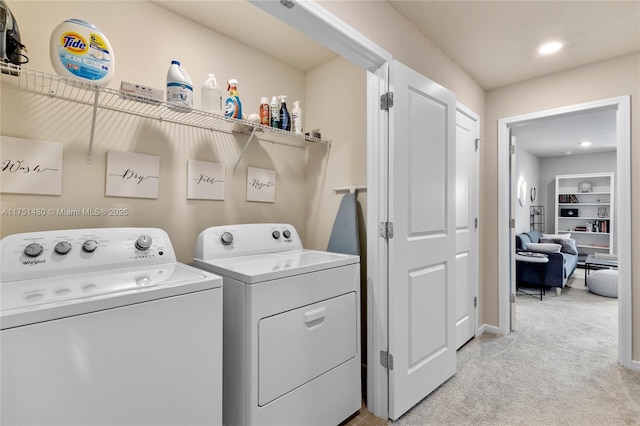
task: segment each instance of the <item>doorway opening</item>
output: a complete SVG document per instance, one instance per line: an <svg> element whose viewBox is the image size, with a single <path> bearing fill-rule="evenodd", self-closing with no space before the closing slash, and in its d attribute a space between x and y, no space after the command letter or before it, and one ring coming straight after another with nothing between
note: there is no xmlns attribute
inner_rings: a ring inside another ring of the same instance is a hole
<svg viewBox="0 0 640 426"><path fill-rule="evenodd" d="M515 325L515 219L511 201L517 202L513 191L510 148L513 129L520 125L538 120L551 120L560 116L572 116L610 109L615 112L616 183L615 187L617 208L614 214L617 230L629 229L631 221L630 189L631 179L630 160L630 98L625 96L550 110L501 119L498 126L499 178L498 198L499 202L499 294L500 316L499 323L501 333L508 334ZM630 261L631 243L629 233L617 232L618 274L618 361L627 368L631 367L631 266Z"/></svg>

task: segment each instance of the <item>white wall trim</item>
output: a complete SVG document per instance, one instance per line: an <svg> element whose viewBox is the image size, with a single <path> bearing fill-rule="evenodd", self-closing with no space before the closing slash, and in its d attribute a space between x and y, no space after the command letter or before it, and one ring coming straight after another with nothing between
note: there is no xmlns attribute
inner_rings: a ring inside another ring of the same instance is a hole
<svg viewBox="0 0 640 426"><path fill-rule="evenodd" d="M488 324L484 324L478 328L476 333L476 337L479 337L486 332L492 334L497 335L501 335L505 334L501 332L500 328Z"/></svg>
<svg viewBox="0 0 640 426"><path fill-rule="evenodd" d="M290 9L285 6L278 1L249 0L252 4L302 32L321 44L366 70L374 72L393 58L391 54L386 51L314 1L309 0L303 1L293 1L294 6Z"/></svg>
<svg viewBox="0 0 640 426"><path fill-rule="evenodd" d="M473 249L475 253L474 259L475 283L473 290L474 297L478 297L478 302L476 307L474 310L474 325L478 331L477 325L479 321L479 307L481 302L479 296L478 288L480 272L479 269L479 230L477 228L473 244ZM475 174L473 177L473 181L475 182L473 190L475 194L473 201L474 213L480 224L479 197L479 181L480 159L480 152L482 145L480 142L475 158ZM464 105L460 102L456 102L456 108L458 112L465 115L475 123L476 129L476 134L479 139L480 135L480 116ZM474 333L475 338L479 336L478 332Z"/></svg>
<svg viewBox="0 0 640 426"><path fill-rule="evenodd" d="M632 318L632 307L631 232L632 227L631 220L631 114L630 96L615 98L618 105L616 117L617 135L617 171L615 179L616 183L616 218L619 270L618 282L619 296L618 302L619 309L618 316L619 320L618 337L619 360L620 364L626 367L632 367L632 333L633 329Z"/></svg>
<svg viewBox="0 0 640 426"><path fill-rule="evenodd" d="M546 117L604 108L617 108L617 169L616 173L617 189L616 199L618 204L616 221L619 230L631 230L631 167L630 163L631 153L631 129L630 96L623 96L506 118L498 120L498 213L499 279L499 328L503 334L508 334L510 326L510 286L509 273L511 265L511 248L513 243L510 239L509 218L509 156L508 152L509 136L509 127L516 124ZM618 337L619 361L622 366L635 369L637 362L632 360L632 321L631 278L631 233L622 231L618 233L619 286L619 333Z"/></svg>
<svg viewBox="0 0 640 426"><path fill-rule="evenodd" d="M374 415L388 419L389 401L389 379L388 372L378 361L380 351L389 351L388 319L388 241L378 236L378 223L388 220L389 215L388 202L388 143L388 120L379 107L380 95L388 90L388 64L384 64L376 73L367 72L367 184L368 188L367 211L367 325L367 407Z"/></svg>
<svg viewBox="0 0 640 426"><path fill-rule="evenodd" d="M510 156L509 152L510 134L508 127L510 123L509 119L499 119L498 124L498 217L497 223L498 229L498 276L499 290L498 294L499 316L498 328L501 334L506 335L510 333L510 297L511 289L509 284L510 278L510 254L512 250L511 233L509 222L510 216L510 172L509 168Z"/></svg>

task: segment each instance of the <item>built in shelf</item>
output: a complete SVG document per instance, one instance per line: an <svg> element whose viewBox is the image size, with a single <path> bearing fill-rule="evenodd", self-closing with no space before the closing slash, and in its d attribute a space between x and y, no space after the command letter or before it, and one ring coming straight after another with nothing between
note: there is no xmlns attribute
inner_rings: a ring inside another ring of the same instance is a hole
<svg viewBox="0 0 640 426"><path fill-rule="evenodd" d="M23 67L18 67L12 64L0 63L1 83L21 90L81 104L94 108L93 118L88 156L88 161L91 162L91 157L97 109L108 110L159 121L219 132L251 135L244 150L255 136L259 140L299 148L305 148L311 144L323 144L330 145L331 141L296 134L291 132L260 125L244 120L232 119L216 114L195 109L177 108L165 102L133 95L114 89L78 80Z"/></svg>
<svg viewBox="0 0 640 426"><path fill-rule="evenodd" d="M582 174L560 175L555 176L555 228L557 233L569 232L576 241L580 254L590 254L596 251L612 253L616 243L614 183L614 173L584 173ZM603 229L608 232L584 231L575 231L576 227L580 229ZM565 209L570 209L574 215L570 216L563 215ZM591 192L581 192L585 187L590 187ZM571 228L570 230L562 231L564 229Z"/></svg>

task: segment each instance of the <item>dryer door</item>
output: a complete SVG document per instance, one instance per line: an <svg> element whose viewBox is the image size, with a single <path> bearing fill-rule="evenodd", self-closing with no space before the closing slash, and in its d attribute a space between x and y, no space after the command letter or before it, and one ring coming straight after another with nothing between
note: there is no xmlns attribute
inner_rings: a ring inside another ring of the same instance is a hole
<svg viewBox="0 0 640 426"><path fill-rule="evenodd" d="M357 293L353 292L269 317L261 319L258 326L258 405L263 406L345 362L357 355Z"/></svg>

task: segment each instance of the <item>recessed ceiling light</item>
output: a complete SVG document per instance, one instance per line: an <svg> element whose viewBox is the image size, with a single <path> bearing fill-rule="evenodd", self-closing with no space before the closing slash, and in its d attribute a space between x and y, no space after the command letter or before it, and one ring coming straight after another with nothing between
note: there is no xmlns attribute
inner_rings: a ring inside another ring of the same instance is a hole
<svg viewBox="0 0 640 426"><path fill-rule="evenodd" d="M579 145L582 147L588 147L593 144L592 143L591 141L584 141L579 143Z"/></svg>
<svg viewBox="0 0 640 426"><path fill-rule="evenodd" d="M547 55L552 54L558 51L562 48L563 44L561 42L557 41L552 41L542 44L538 49L538 53L542 55Z"/></svg>

